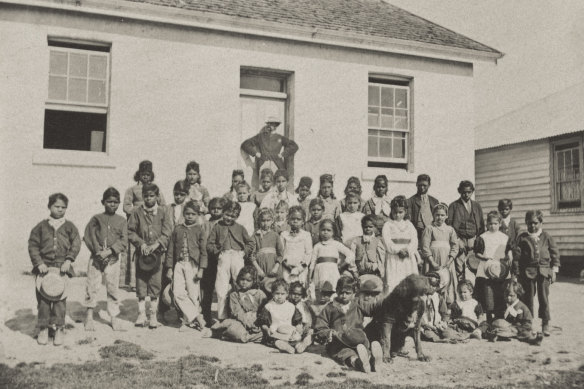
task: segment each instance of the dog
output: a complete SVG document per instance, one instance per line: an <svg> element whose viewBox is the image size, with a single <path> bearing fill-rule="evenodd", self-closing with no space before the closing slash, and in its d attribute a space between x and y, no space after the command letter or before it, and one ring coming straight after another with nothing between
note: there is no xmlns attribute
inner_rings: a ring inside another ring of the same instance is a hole
<svg viewBox="0 0 584 389"><path fill-rule="evenodd" d="M381 344L384 362L391 363L394 357L400 354L405 343L405 339L408 335L413 338L418 361L430 361L430 357L423 353L421 338L421 322L425 310L427 295L432 290L426 277L413 274L401 281L389 295L384 298L381 310L373 316L373 319L365 329L370 341L378 340Z"/></svg>

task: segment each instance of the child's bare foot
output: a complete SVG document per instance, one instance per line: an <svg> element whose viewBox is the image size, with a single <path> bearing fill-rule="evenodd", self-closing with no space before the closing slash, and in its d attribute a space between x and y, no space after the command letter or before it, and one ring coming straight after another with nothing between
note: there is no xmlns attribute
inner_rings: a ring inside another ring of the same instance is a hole
<svg viewBox="0 0 584 389"><path fill-rule="evenodd" d="M379 342L374 340L371 344L371 352L372 356L371 361L371 365L373 369L373 371L378 372L381 370L381 366L383 359L383 354L381 346Z"/></svg>
<svg viewBox="0 0 584 389"><path fill-rule="evenodd" d="M95 331L95 323L93 319L93 309L89 308L91 309L87 309L85 322L84 327L85 331Z"/></svg>
<svg viewBox="0 0 584 389"><path fill-rule="evenodd" d="M358 356L358 361L361 366L360 366L365 373L370 373L371 371L370 359L369 354L366 347L362 344L358 344L356 349Z"/></svg>
<svg viewBox="0 0 584 389"><path fill-rule="evenodd" d="M275 347L282 352L286 352L292 354L294 354L296 351L294 347L293 347L287 342L281 340L277 340L275 343Z"/></svg>

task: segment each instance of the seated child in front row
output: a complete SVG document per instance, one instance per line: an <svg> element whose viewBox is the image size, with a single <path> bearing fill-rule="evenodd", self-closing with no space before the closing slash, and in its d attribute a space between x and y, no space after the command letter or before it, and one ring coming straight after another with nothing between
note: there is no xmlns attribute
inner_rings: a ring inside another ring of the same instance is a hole
<svg viewBox="0 0 584 389"><path fill-rule="evenodd" d="M313 316L312 304L308 297L307 289L299 282L295 281L289 285L289 293L288 300L295 305L297 310L302 314L302 323L306 332L306 338L305 345L308 346L312 343L312 337L313 331L312 327L315 320Z"/></svg>
<svg viewBox="0 0 584 389"><path fill-rule="evenodd" d="M273 283L271 288L272 298L261 310L258 314L258 318L257 322L261 327L264 333L264 339L267 345L273 346L282 352L286 352L291 354L298 353L302 353L311 342L311 332L310 327L303 326L303 316L298 310L295 304L287 300L289 289L288 284L282 279L278 279Z"/></svg>
<svg viewBox="0 0 584 389"><path fill-rule="evenodd" d="M74 224L64 218L68 203L68 199L63 193L56 193L49 196L48 207L50 211L49 218L42 221L33 228L29 237L28 246L29 255L33 265L33 272L37 278L42 277L50 271L62 275L71 271L71 264L79 254L81 242L78 231ZM47 345L49 336L49 327L56 327L54 339L54 346L62 345L64 338L64 332L66 308L66 298L47 299L37 288L36 295L38 306L38 326L40 330L37 339L38 344Z"/></svg>
<svg viewBox="0 0 584 389"><path fill-rule="evenodd" d="M485 332L487 328L486 316L480 303L472 297L473 295L473 286L471 282L466 280L458 284L457 290L460 298L450 306L451 312L451 316L450 314L452 324L457 330L471 333L471 338L481 339L483 332Z"/></svg>
<svg viewBox="0 0 584 389"><path fill-rule="evenodd" d="M258 288L257 281L257 273L255 268L250 265L246 265L238 272L236 283L237 289L231 292L229 296L229 318L215 324L209 329L204 330L203 336L211 336L231 341L244 343L261 341L262 337L261 328L256 324L258 311L265 303L267 299L265 293Z"/></svg>
<svg viewBox="0 0 584 389"><path fill-rule="evenodd" d="M372 303L358 303L355 299L355 293L357 289L357 280L347 276L342 276L339 280L336 287L337 296L331 303L327 304L318 317L314 327L315 335L322 343L326 344L326 352L333 359L339 363L370 373L373 365L374 370L378 372L383 358L381 346L378 341L369 342L365 333L363 325L364 316L373 316L373 313L381 308L383 300L377 300Z"/></svg>
<svg viewBox="0 0 584 389"><path fill-rule="evenodd" d="M167 278L172 279L172 288L175 303L181 311L183 322L181 330L189 328L200 329L205 326L205 321L200 313L200 282L208 263L206 247L207 235L202 226L196 223L203 203L198 203L191 200L185 204L183 214L184 222L176 226L171 236L166 255Z"/></svg>

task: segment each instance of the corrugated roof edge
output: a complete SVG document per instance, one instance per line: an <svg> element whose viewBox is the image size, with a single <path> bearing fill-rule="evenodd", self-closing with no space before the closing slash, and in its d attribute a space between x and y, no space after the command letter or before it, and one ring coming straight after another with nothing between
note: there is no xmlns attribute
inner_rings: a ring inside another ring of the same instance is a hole
<svg viewBox="0 0 584 389"><path fill-rule="evenodd" d="M529 142L538 141L563 135L581 132L584 132L584 127L580 128L576 128L568 130L561 130L553 133L549 135L526 139L508 142L498 143L494 145L491 145L483 147L476 147L474 151L479 151L498 148L520 144Z"/></svg>

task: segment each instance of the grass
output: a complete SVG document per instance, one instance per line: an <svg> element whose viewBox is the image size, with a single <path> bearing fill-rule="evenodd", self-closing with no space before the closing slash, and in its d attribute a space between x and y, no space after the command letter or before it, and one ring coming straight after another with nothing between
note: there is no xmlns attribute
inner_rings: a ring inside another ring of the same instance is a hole
<svg viewBox="0 0 584 389"><path fill-rule="evenodd" d="M214 389L225 388L236 388L261 389L265 388L286 389L293 387L308 387L318 389L353 389L357 388L370 389L415 388L407 385L384 385L374 384L364 379L346 379L341 382L328 381L320 382L312 382L313 378L308 372L297 375L295 384L288 383L272 386L260 375L264 368L259 364L255 364L250 367L242 368L226 367L219 364L219 359L212 357L191 355L170 361L153 360L154 355L135 344L119 340L112 345L99 349L103 360L87 362L80 364L56 364L50 367L37 363L19 363L14 369L0 363L0 388L92 388L101 389L105 386L111 388L130 387L153 388L187 388L196 385ZM543 381L517 383L513 387L522 389L533 388L539 389L550 388L584 387L584 365L577 370L555 372ZM330 374L326 376L332 378L344 377L344 373ZM505 386L485 386L485 388L504 388Z"/></svg>

